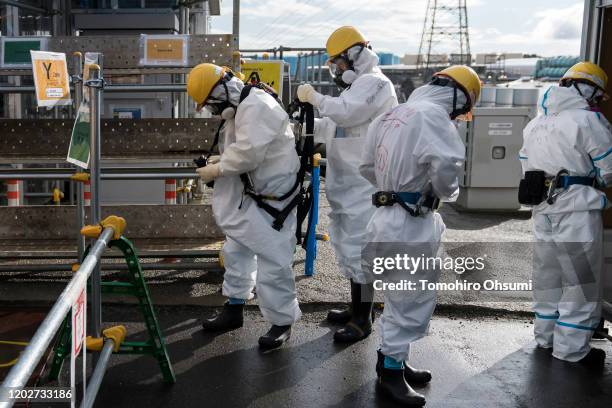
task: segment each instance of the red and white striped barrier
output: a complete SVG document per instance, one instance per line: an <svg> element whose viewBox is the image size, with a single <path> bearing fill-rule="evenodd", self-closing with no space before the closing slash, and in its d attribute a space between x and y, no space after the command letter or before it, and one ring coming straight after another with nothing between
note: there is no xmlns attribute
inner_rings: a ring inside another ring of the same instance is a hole
<svg viewBox="0 0 612 408"><path fill-rule="evenodd" d="M7 183L7 193L8 205L9 207L16 206L20 206L20 184L19 180L9 180L5 183Z"/></svg>
<svg viewBox="0 0 612 408"><path fill-rule="evenodd" d="M84 188L83 189L83 200L84 206L90 206L91 204L91 182L88 180L83 183Z"/></svg>
<svg viewBox="0 0 612 408"><path fill-rule="evenodd" d="M175 204L177 203L176 198L177 197L176 190L176 179L166 179L165 182L165 204Z"/></svg>

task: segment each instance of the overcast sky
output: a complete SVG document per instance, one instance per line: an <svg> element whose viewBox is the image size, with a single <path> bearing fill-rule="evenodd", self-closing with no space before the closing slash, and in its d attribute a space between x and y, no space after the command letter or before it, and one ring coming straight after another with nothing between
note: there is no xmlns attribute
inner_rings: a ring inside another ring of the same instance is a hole
<svg viewBox="0 0 612 408"><path fill-rule="evenodd" d="M330 33L340 25L354 25L361 29L370 41L375 50L390 51L399 55L417 53L422 32L427 0L241 0L241 25L240 48L266 48L281 45L297 47L322 47ZM579 51L584 0L467 0L470 41L472 53L487 52L512 52L535 53L545 56L564 55L578 55ZM231 32L232 0L222 0L222 16L212 18L213 32ZM438 44L436 51L452 52L452 44ZM455 0L448 3L456 4Z"/></svg>

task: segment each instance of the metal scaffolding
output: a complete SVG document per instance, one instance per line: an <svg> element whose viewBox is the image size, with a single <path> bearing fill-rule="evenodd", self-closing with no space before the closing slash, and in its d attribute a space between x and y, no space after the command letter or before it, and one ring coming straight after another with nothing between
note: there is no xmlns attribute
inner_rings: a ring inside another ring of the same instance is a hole
<svg viewBox="0 0 612 408"><path fill-rule="evenodd" d="M158 20L142 18L143 24L150 24L149 20L173 23L176 13L180 22L180 31L184 36L183 63L158 66L144 65L138 57L143 54L142 37L117 27L98 27L89 17L106 17L99 21L126 21L126 10L116 7L101 9L70 9L71 1L51 0L42 4L60 12L51 12L24 2L0 1L3 38L33 36L44 37L45 50L66 54L75 106L55 107L46 112L34 108L32 69L25 64L16 67L0 63L1 131L11 133L10 143L5 137L0 144L0 162L6 166L0 171L13 173L8 180L20 182L18 190L23 194L23 185L35 180L49 180L54 188L53 198L61 196L60 186L66 186L66 180L78 187L76 197L71 190L69 197L76 206L28 206L0 207L0 215L4 221L21 219L19 228L11 228L3 221L0 236L5 249L17 242L30 242L35 231L24 224L51 220L57 225L52 234L45 235L51 228L39 228L38 238L57 241L59 236L74 241L75 255L84 262L77 275L80 282L91 276L91 334L98 338L102 332L101 292L103 285L99 261L102 249L110 242L109 232L104 232L102 243L93 241L87 258L83 237L75 239L75 233L88 221L96 226L110 208L101 206L101 180L130 180L137 184L145 180L196 179L195 168L183 166L186 159L192 160L197 152L209 150L218 119L189 118L188 100L185 93L185 75L191 67L203 62L239 66L237 21L240 1L235 1L235 33L210 35L191 31L190 23L200 17L208 18L206 12L196 13L192 19L189 10L196 2L182 1L175 11L171 6L163 13L157 12ZM147 239L170 240L188 235L199 242L219 239L221 234L214 223L210 206L146 205L135 206L126 204L112 209L133 220L132 227ZM101 119L105 105L104 97L107 92L135 95L145 92L145 99L155 100L159 93L172 102L172 109L166 109L168 116L134 116L130 118ZM61 307L53 310L52 324L43 323L42 333L32 341L34 351L22 355L6 384L21 386L25 384L35 365L61 324L73 300L72 291L68 299L61 299ZM74 117L80 102L88 98L90 115L89 172L82 177L74 178L76 170L65 163ZM90 381L92 385L86 396L84 406L90 406L94 399L110 354L107 344ZM81 79L85 52L99 53L98 64L87 63L90 77ZM182 189L180 202L186 204L193 182ZM77 28L76 17L90 22L85 30ZM164 35L179 33L169 24ZM139 12L148 16L156 12L143 7ZM131 10L127 20L136 20L137 11ZM177 268L198 267L195 263L188 262ZM154 26L142 33L159 34ZM128 264L131 268L138 260L133 258ZM14 232L24 235L15 240ZM155 222L174 218L174 222ZM158 74L153 83L147 80ZM113 158L112 152L123 152ZM37 149L45 158L36 155ZM162 269L171 267L157 264Z"/></svg>

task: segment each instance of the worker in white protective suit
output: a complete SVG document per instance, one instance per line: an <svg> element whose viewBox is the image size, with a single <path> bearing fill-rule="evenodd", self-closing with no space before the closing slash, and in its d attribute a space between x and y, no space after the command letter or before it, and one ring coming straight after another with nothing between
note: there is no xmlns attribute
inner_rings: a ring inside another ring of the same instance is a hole
<svg viewBox="0 0 612 408"><path fill-rule="evenodd" d="M296 294L292 264L295 247L296 214L294 208L287 207L297 193L296 179L300 164L296 153L294 136L289 125L288 115L265 86L247 88L229 68L208 64L200 64L190 71L187 83L188 94L198 103L198 109L205 107L224 120L219 146L220 157L210 160L208 165L197 170L204 184L214 181L212 208L216 222L227 236L222 251L225 269L222 294L229 298L218 317L203 321L203 329L213 331L237 328L243 326L243 312L245 301L250 298L252 290L256 287L260 311L272 327L258 342L263 347L272 348L279 347L289 338L292 326L301 316ZM274 209L289 209L286 218L278 223ZM270 212L260 206L273 207Z"/></svg>
<svg viewBox="0 0 612 408"><path fill-rule="evenodd" d="M552 350L553 357L570 362L580 362L591 367L601 367L605 359L605 351L588 346L601 317L601 281L603 254L602 210L608 205L605 194L594 187L609 185L612 178L612 138L608 121L597 110L597 104L606 97L607 75L601 68L591 62L581 62L569 69L560 81L560 86L548 89L539 103L540 114L524 128L524 142L519 156L525 176L522 182L531 191L540 190L533 205L533 229L535 238L534 259L534 308L535 314L534 335L539 348Z"/></svg>
<svg viewBox="0 0 612 408"><path fill-rule="evenodd" d="M372 299L373 293L371 277L362 273L361 264L361 251L364 244L366 226L373 212L369 198L374 191L373 186L359 174L359 165L362 148L368 126L374 118L398 104L394 86L378 67L378 57L370 48L364 36L354 27L344 26L333 32L327 41L326 47L329 58L330 72L336 83L345 90L337 97L319 94L309 83L299 86L296 93L300 101L312 104L323 118L315 122L315 140L326 144L327 162L325 192L331 208L329 230L330 239L335 252L340 271L351 281L351 307L347 310L331 310L328 315L329 322L347 324L333 335L336 342L354 342L366 337L372 332Z"/></svg>
<svg viewBox="0 0 612 408"><path fill-rule="evenodd" d="M377 371L379 389L397 402L410 406L419 407L425 405L425 398L410 386L428 383L432 379L429 371L416 369L408 364L411 343L426 335L436 303L436 292L432 290L421 290L420 280L437 283L440 271L435 268L420 267L412 272L393 268L378 274L372 266L373 259L394 258L398 255L416 258L436 256L445 226L441 217L436 211L440 200L453 201L458 194L458 177L461 171L465 155L465 147L458 133L454 120L469 115L480 94L480 81L478 75L468 66L452 66L435 74L430 83L416 89L405 103L380 116L370 125L363 151L360 172L376 189L371 202L376 209L367 226L367 241L364 271L377 274L377 289L384 290L384 310L380 322L382 344L378 352ZM416 283L415 290L385 290L378 283L395 283L408 280Z"/></svg>

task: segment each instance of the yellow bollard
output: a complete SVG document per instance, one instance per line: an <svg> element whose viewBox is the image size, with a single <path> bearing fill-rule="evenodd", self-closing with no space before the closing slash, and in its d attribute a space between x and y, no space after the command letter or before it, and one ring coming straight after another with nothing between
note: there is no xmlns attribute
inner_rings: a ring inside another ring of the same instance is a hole
<svg viewBox="0 0 612 408"><path fill-rule="evenodd" d="M118 325L105 329L102 333L103 337L95 338L91 336L86 336L86 346L87 350L92 351L98 352L102 350L104 343L106 339L112 339L114 343L113 352L118 352L121 346L125 339L127 332L126 328L122 325Z"/></svg>
<svg viewBox="0 0 612 408"><path fill-rule="evenodd" d="M53 196L52 200L55 206L56 205L60 205L61 199L65 198L64 197L64 193L58 188L54 188L53 191Z"/></svg>

